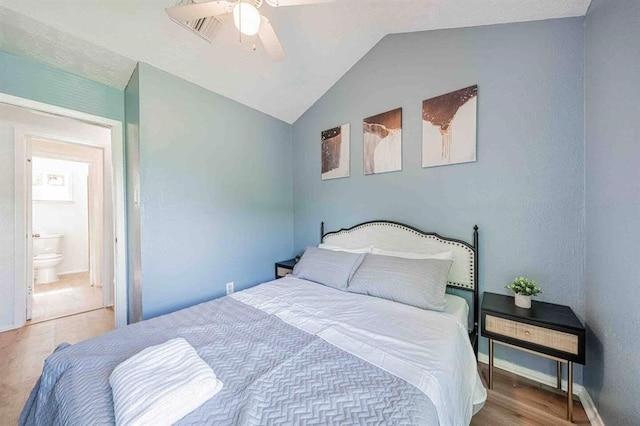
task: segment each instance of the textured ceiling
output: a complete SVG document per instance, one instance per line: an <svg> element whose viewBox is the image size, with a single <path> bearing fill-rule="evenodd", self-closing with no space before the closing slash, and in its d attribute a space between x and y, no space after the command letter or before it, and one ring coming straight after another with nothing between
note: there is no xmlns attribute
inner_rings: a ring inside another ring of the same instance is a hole
<svg viewBox="0 0 640 426"><path fill-rule="evenodd" d="M252 50L252 41L245 39L242 48L238 48L237 34L229 23L224 24L214 43L210 44L170 21L163 9L176 3L172 0L0 0L0 41L0 49L39 60L80 75L120 88L125 86L136 61L143 61L192 82L289 123L293 122L302 114L386 34L577 16L586 14L590 0L338 0L334 3L274 9L265 4L260 9L271 21L288 55L282 62L274 63L269 60L257 41L257 51Z"/></svg>
<svg viewBox="0 0 640 426"><path fill-rule="evenodd" d="M42 62L57 68L112 86L119 88L125 87L136 65L136 61L95 45L85 40L53 28L33 19L0 6L0 50L15 54Z"/></svg>

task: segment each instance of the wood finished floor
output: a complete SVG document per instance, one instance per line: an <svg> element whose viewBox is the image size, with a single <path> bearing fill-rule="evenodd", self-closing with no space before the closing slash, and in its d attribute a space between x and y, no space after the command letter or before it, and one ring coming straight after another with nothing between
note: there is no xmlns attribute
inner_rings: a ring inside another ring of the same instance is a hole
<svg viewBox="0 0 640 426"><path fill-rule="evenodd" d="M59 317L102 308L103 306L103 294L102 287L89 285L89 272L60 275L59 280L55 282L46 284L36 284L34 288L32 319L29 323L34 323Z"/></svg>
<svg viewBox="0 0 640 426"><path fill-rule="evenodd" d="M29 325L18 329L0 333L0 425L16 425L22 408L41 373L44 359L61 343L65 342L73 344L104 333L114 328L114 312L109 307L97 310Z"/></svg>
<svg viewBox="0 0 640 426"><path fill-rule="evenodd" d="M23 406L30 392L41 372L44 359L62 342L75 343L104 333L114 328L114 318L113 309L106 308L38 323L0 334L0 425L16 425ZM570 425L564 419L566 411L566 398L554 389L497 369L493 390L488 391L488 398L484 407L472 420L471 426L499 426ZM577 399L574 405L574 424L583 425L589 424L586 414ZM486 364L479 364L481 375L486 378Z"/></svg>
<svg viewBox="0 0 640 426"><path fill-rule="evenodd" d="M494 390L487 390L488 398L483 409L474 416L471 423L472 426L502 426L571 425L566 419L566 396L556 389L530 380L496 368L494 380ZM574 397L574 403L573 424L582 425L590 425L589 420L579 400ZM479 363L480 372L484 382L488 382L488 368L486 364Z"/></svg>

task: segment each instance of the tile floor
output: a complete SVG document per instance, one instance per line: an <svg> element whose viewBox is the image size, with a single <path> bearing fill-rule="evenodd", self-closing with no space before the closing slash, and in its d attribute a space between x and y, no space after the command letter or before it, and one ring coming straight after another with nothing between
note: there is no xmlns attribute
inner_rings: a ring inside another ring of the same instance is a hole
<svg viewBox="0 0 640 426"><path fill-rule="evenodd" d="M89 272L71 274L61 275L59 280L55 282L46 284L36 284L34 294L32 319L31 324L45 320L101 308L103 307L103 294L102 287L89 285Z"/></svg>

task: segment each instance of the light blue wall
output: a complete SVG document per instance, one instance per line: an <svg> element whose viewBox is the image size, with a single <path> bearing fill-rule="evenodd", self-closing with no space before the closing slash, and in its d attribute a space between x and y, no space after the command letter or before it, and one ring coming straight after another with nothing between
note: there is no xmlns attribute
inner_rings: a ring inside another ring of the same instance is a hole
<svg viewBox="0 0 640 426"><path fill-rule="evenodd" d="M225 294L225 282L235 281L236 291L274 278L274 261L292 258L293 228L291 126L273 118L145 64L139 65L140 117L140 164L142 287L143 317L148 318Z"/></svg>
<svg viewBox="0 0 640 426"><path fill-rule="evenodd" d="M545 292L539 299L571 305L579 316L585 318L584 270L583 89L583 18L394 35L385 37L293 125L294 163L294 248L298 251L309 245L318 243L320 221L324 220L329 231L373 219L389 219L470 241L474 223L480 226L480 278L482 291L507 293L504 287L515 275L525 275L539 282ZM478 162L424 169L421 165L421 100L478 83ZM362 118L396 108L403 107L403 171L378 175L363 176ZM320 131L351 122L351 177L327 181L320 180ZM555 375L555 363L500 347L497 356ZM483 339L480 349L486 353L486 343ZM576 372L577 381L582 380L579 367Z"/></svg>
<svg viewBox="0 0 640 426"><path fill-rule="evenodd" d="M594 0L586 19L585 41L586 111L585 117L586 129L586 276L588 336L587 366L584 373L585 385L594 400L605 423L609 425L628 425L640 423L640 343L638 339L640 322L640 264L639 260L640 224L640 2L628 0Z"/></svg>
<svg viewBox="0 0 640 426"><path fill-rule="evenodd" d="M124 116L124 94L121 90L59 70L32 60L0 51L0 92L45 103L116 120L122 120Z"/></svg>

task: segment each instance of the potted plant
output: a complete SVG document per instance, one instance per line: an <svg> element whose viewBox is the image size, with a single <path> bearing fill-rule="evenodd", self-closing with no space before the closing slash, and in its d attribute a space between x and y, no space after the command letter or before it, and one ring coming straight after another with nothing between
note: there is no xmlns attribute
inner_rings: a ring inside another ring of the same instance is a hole
<svg viewBox="0 0 640 426"><path fill-rule="evenodd" d="M512 290L515 294L515 305L519 307L528 309L531 308L531 297L542 293L542 290L537 286L536 282L523 277L516 277L511 284L507 285L506 288Z"/></svg>

